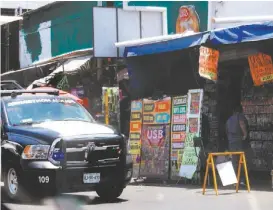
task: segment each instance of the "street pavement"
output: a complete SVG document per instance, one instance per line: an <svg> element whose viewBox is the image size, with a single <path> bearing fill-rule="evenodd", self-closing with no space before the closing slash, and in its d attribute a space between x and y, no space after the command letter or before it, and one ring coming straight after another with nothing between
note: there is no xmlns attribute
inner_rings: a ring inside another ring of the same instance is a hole
<svg viewBox="0 0 273 210"><path fill-rule="evenodd" d="M219 196L216 196L212 189L208 189L205 195L202 195L202 191L201 188L187 188L184 186L171 185L173 186L148 186L138 185L136 186L128 186L124 191L120 198L115 203L105 203L100 200L94 192L84 193L66 194L67 198L72 203L67 205L71 208L65 207L64 210L77 210L76 206L72 206L76 203L74 199L81 202L80 209L109 210L107 209L116 210L152 210L156 209L165 210L179 210L183 209L198 210L211 210L215 209L224 210L272 210L273 202L273 191L252 191L249 193L243 189L237 193L233 190L219 190ZM53 206L52 201L48 200L38 204L33 203L29 204L6 204L12 210L43 210L58 209Z"/></svg>

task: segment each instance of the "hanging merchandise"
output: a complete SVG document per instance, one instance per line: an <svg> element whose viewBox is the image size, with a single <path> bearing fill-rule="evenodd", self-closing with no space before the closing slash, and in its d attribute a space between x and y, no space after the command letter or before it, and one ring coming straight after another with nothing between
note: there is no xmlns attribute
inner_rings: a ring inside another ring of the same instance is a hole
<svg viewBox="0 0 273 210"><path fill-rule="evenodd" d="M199 74L200 76L211 80L216 81L218 76L218 65L219 55L219 51L202 46L201 45L199 52L200 52L199 59Z"/></svg>
<svg viewBox="0 0 273 210"><path fill-rule="evenodd" d="M193 178L198 166L198 157L200 152L200 148L198 148L194 147L194 138L202 136L201 135L201 112L203 97L203 91L202 89L198 89L196 90L189 90L188 95L187 117L188 121L186 131L186 137L184 145L184 150L182 160L182 162L179 173L180 176L188 179L192 179Z"/></svg>
<svg viewBox="0 0 273 210"><path fill-rule="evenodd" d="M117 129L119 130L119 118L120 114L119 109L119 88L117 87L103 87L102 90L102 97L103 95L102 103L103 101L102 105L103 113L105 117L105 124L107 124L111 125Z"/></svg>
<svg viewBox="0 0 273 210"><path fill-rule="evenodd" d="M259 54L248 56L248 62L249 64L252 77L255 86L259 86L268 83L272 83L273 81L273 68L272 59L270 55L262 54L264 53L259 53Z"/></svg>
<svg viewBox="0 0 273 210"><path fill-rule="evenodd" d="M250 88L245 86L242 90L242 99L241 103L243 108L244 114L248 122L248 126L249 134L248 144L245 150L249 171L263 171L268 173L272 170L273 166L273 123L273 87L254 87Z"/></svg>
<svg viewBox="0 0 273 210"><path fill-rule="evenodd" d="M57 85L57 89L64 90L65 91L69 90L70 86L69 85L68 78L66 74L64 74L62 78L58 84Z"/></svg>
<svg viewBox="0 0 273 210"><path fill-rule="evenodd" d="M141 136L141 154L140 175L145 176L151 178L168 178L169 164L169 154L170 132L170 125L171 103L171 97L167 97L162 100L157 100L157 101L145 99L143 101L143 123Z"/></svg>
<svg viewBox="0 0 273 210"><path fill-rule="evenodd" d="M139 171L140 155L141 142L141 138L142 118L142 100L137 100L139 101L132 101L131 104L131 108L130 127L129 143L130 145L130 152L133 157L133 177L138 177L139 175Z"/></svg>
<svg viewBox="0 0 273 210"><path fill-rule="evenodd" d="M186 113L187 107L187 96L178 96L172 98L172 112L171 133L171 178L173 179L177 179L179 175L179 170L181 165L185 139L186 137L187 117Z"/></svg>

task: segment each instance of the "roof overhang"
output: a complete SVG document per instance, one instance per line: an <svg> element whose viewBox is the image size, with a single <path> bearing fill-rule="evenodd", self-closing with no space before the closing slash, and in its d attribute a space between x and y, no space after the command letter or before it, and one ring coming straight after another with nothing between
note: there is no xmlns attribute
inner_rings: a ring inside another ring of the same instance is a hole
<svg viewBox="0 0 273 210"><path fill-rule="evenodd" d="M216 47L218 45L231 45L235 44L244 43L254 42L266 40L273 39L273 21L266 21L268 22L263 22L244 25L234 27L215 29L215 30L198 33L190 34L185 36L179 37L179 35L170 35L161 39L156 36L153 41L151 37L149 40L139 40L121 43L116 43L116 47L125 46L124 55L125 58L132 57L149 55L153 54L157 54L181 50L201 45L206 44L212 45Z"/></svg>
<svg viewBox="0 0 273 210"><path fill-rule="evenodd" d="M0 25L2 25L12 22L20 20L24 19L23 18L19 16L2 16L1 14L0 19Z"/></svg>

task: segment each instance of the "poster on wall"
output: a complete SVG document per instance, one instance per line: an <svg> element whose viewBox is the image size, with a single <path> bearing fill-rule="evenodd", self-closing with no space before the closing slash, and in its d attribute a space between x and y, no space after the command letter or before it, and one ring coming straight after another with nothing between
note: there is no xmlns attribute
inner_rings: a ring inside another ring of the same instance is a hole
<svg viewBox="0 0 273 210"><path fill-rule="evenodd" d="M170 129L171 101L171 97L167 97L161 100L155 100L143 99L143 123L141 136L141 159L140 172L141 176L154 177L168 178L169 156L170 133Z"/></svg>
<svg viewBox="0 0 273 210"><path fill-rule="evenodd" d="M176 23L176 32L177 34L186 32L187 31L200 32L200 20L197 12L194 5L188 5L186 6L181 6L179 9L177 18Z"/></svg>
<svg viewBox="0 0 273 210"><path fill-rule="evenodd" d="M107 124L111 125L117 129L119 130L119 121L120 117L119 104L119 88L117 87L103 87L102 90L102 112L104 116L105 120L105 124Z"/></svg>
<svg viewBox="0 0 273 210"><path fill-rule="evenodd" d="M216 81L218 76L218 65L219 55L219 51L209 48L202 46L201 46L199 50L200 51L199 60L199 74L200 76L213 81Z"/></svg>
<svg viewBox="0 0 273 210"><path fill-rule="evenodd" d="M200 148L198 147L185 147L183 155L182 162L179 173L179 176L182 177L189 179L192 179L197 169L198 165L198 156L200 152ZM191 137L193 138L192 135Z"/></svg>
<svg viewBox="0 0 273 210"><path fill-rule="evenodd" d="M145 124L147 125L143 125L142 134L141 156L141 160L140 171L141 176L150 177L168 178L169 162L169 146L170 138L169 140L170 132L169 134L170 126L168 125L149 125Z"/></svg>
<svg viewBox="0 0 273 210"><path fill-rule="evenodd" d="M172 98L172 110L171 131L171 178L174 179L178 178L180 166L181 166L183 152L185 139L186 137L187 117L186 112L187 114L187 96L178 96Z"/></svg>
<svg viewBox="0 0 273 210"><path fill-rule="evenodd" d="M170 96L165 98L157 101L147 99L143 99L143 124L169 124L170 122L171 101L171 100Z"/></svg>
<svg viewBox="0 0 273 210"><path fill-rule="evenodd" d="M267 83L273 83L273 68L272 59L270 55L262 54L264 53L259 53L259 54L248 56L248 61L250 68L251 75L255 86L260 86Z"/></svg>
<svg viewBox="0 0 273 210"><path fill-rule="evenodd" d="M186 131L186 138L184 144L184 151L183 153L181 166L179 172L179 176L189 179L193 178L198 166L198 156L200 152L200 148L198 148L194 147L194 138L202 136L201 135L201 112L203 96L203 91L202 89L198 89L196 90L189 90L188 94L187 111L187 122L188 120Z"/></svg>
<svg viewBox="0 0 273 210"><path fill-rule="evenodd" d="M130 128L129 140L130 150L131 155L132 153L133 161L133 177L138 177L139 173L139 168L141 149L141 139L142 119L142 100L131 101L131 109Z"/></svg>

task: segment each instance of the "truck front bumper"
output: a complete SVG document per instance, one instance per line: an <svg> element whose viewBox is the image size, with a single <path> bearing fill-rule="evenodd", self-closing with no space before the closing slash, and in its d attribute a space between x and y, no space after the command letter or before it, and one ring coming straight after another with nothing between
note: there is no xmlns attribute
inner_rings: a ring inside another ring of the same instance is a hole
<svg viewBox="0 0 273 210"><path fill-rule="evenodd" d="M113 184L119 185L125 188L129 184L132 177L132 169L133 165L131 161L126 161L126 164L109 164L101 166L83 167L74 166L66 167L58 167L54 165L48 161L24 161L23 163L21 162L23 170L22 178L24 186L30 190L45 193L57 192L60 193L72 192L87 191L94 191L98 185L102 185ZM91 179L86 183L86 177L93 178L94 174L96 179Z"/></svg>

